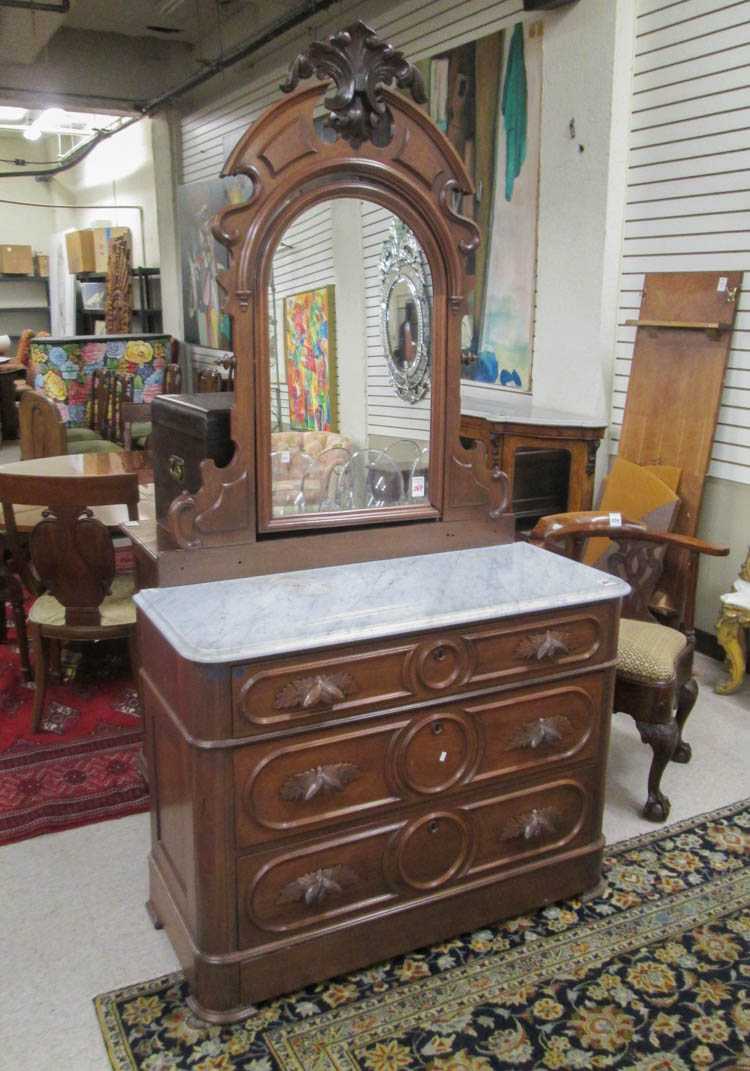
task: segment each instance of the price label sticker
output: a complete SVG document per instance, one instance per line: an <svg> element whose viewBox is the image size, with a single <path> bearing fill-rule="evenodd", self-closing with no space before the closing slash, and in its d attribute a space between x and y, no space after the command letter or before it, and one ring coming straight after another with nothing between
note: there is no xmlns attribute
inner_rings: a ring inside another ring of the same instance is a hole
<svg viewBox="0 0 750 1071"><path fill-rule="evenodd" d="M281 460L283 464L289 464L291 459L290 452L286 451L281 453Z"/></svg>
<svg viewBox="0 0 750 1071"><path fill-rule="evenodd" d="M443 750L440 754L439 759L440 763L444 763L446 761L447 757L447 752Z"/></svg>
<svg viewBox="0 0 750 1071"><path fill-rule="evenodd" d="M622 514L619 512L609 512L609 525L612 527L622 527Z"/></svg>
<svg viewBox="0 0 750 1071"><path fill-rule="evenodd" d="M717 292L722 293L726 292L728 284L728 277L720 276L717 287Z"/></svg>
<svg viewBox="0 0 750 1071"><path fill-rule="evenodd" d="M130 520L123 522L123 526L128 527L135 527L139 526L140 522L136 520Z"/></svg>
<svg viewBox="0 0 750 1071"><path fill-rule="evenodd" d="M412 498L419 498L425 496L425 476L413 476L410 481L410 493Z"/></svg>

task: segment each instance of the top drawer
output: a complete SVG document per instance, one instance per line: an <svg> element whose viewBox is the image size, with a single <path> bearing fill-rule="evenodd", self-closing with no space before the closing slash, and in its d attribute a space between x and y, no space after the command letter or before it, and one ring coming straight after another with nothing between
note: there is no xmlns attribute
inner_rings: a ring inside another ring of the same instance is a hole
<svg viewBox="0 0 750 1071"><path fill-rule="evenodd" d="M338 715L349 716L387 707L459 694L467 690L516 684L528 679L599 665L615 657L618 604L604 603L572 610L487 623L473 627L442 630L399 639L333 648L315 655L279 658L236 668L233 674L234 731L240 736L314 724Z"/></svg>

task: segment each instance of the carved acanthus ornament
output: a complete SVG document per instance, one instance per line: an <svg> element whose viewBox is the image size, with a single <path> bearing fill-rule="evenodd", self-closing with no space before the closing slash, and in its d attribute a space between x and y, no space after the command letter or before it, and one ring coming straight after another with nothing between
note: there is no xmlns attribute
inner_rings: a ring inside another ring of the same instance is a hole
<svg viewBox="0 0 750 1071"><path fill-rule="evenodd" d="M321 904L332 896L338 895L347 887L356 883L358 879L356 872L350 867L342 865L318 870L303 875L286 885L281 892L281 899L285 902L302 902L307 906L316 906Z"/></svg>
<svg viewBox="0 0 750 1071"><path fill-rule="evenodd" d="M274 705L276 709L285 710L301 709L306 710L322 707L331 707L356 693L357 685L350 673L343 672L335 674L322 674L293 681L281 688L275 698Z"/></svg>
<svg viewBox="0 0 750 1071"><path fill-rule="evenodd" d="M324 42L314 42L293 61L286 81L280 86L285 93L295 89L301 80L313 77L323 80L331 79L336 85L323 101L328 110L326 125L357 149L368 140L381 147L389 144L393 135L393 117L382 95L382 87L395 83L400 89L409 89L416 103L425 103L427 98L421 76L417 68L409 63L402 52L396 50L376 36L375 32L360 20L345 29L331 36Z"/></svg>
<svg viewBox="0 0 750 1071"><path fill-rule="evenodd" d="M514 840L521 839L528 842L538 841L558 832L560 815L551 808L535 808L528 813L518 816L510 820L503 829L501 833L501 840Z"/></svg>
<svg viewBox="0 0 750 1071"><path fill-rule="evenodd" d="M568 638L563 634L547 630L543 633L532 634L520 642L516 649L516 656L530 662L534 661L541 662L547 659L554 659L569 654L570 650Z"/></svg>
<svg viewBox="0 0 750 1071"><path fill-rule="evenodd" d="M361 775L361 769L352 763L338 763L316 767L290 777L283 784L280 791L282 799L290 801L310 801L321 793L331 794L342 790Z"/></svg>
<svg viewBox="0 0 750 1071"><path fill-rule="evenodd" d="M509 742L509 749L521 749L536 750L553 746L561 741L564 733L571 730L570 721L563 715L546 718L541 718L520 726Z"/></svg>

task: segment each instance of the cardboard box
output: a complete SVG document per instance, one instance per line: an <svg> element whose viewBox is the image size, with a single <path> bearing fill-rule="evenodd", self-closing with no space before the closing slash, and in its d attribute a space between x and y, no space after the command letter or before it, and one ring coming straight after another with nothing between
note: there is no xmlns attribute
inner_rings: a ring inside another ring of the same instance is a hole
<svg viewBox="0 0 750 1071"><path fill-rule="evenodd" d="M36 276L45 278L49 276L49 258L47 255L39 254L34 254L34 268Z"/></svg>
<svg viewBox="0 0 750 1071"><path fill-rule="evenodd" d="M83 272L95 271L94 236L92 229L83 229L70 232L65 235L68 265L68 272L75 274Z"/></svg>
<svg viewBox="0 0 750 1071"><path fill-rule="evenodd" d="M7 274L30 275L34 274L32 247L27 245L0 245L0 273Z"/></svg>
<svg viewBox="0 0 750 1071"><path fill-rule="evenodd" d="M108 267L109 250L112 239L121 236L125 236L128 242L128 246L132 249L130 230L126 227L103 227L101 228L93 228L95 271L100 272L106 272Z"/></svg>

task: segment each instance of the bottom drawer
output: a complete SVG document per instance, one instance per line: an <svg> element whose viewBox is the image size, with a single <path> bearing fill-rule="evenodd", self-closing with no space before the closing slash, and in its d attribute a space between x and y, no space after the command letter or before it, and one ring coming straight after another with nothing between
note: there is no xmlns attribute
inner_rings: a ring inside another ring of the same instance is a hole
<svg viewBox="0 0 750 1071"><path fill-rule="evenodd" d="M543 784L509 793L495 787L405 814L394 812L384 821L286 851L263 852L240 858L237 867L240 923L240 949L275 943L272 937L325 929L344 918L393 910L395 905L456 891L539 857L588 844L599 836L596 794L600 774L591 768Z"/></svg>

